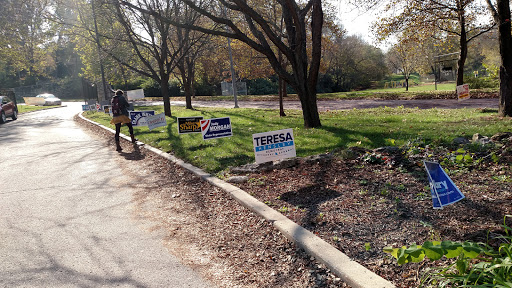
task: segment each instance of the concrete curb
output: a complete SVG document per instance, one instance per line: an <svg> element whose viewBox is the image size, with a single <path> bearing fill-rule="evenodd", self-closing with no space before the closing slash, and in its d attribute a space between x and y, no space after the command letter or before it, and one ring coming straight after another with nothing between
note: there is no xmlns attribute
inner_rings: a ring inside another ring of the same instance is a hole
<svg viewBox="0 0 512 288"><path fill-rule="evenodd" d="M395 287L392 283L382 278L358 263L352 260L345 254L335 248L311 232L292 221L280 213L269 207L239 188L209 174L198 168L156 148L149 145L145 144L146 149L188 170L210 183L222 189L242 205L268 221L272 222L274 226L290 240L303 249L309 254L325 265L336 275L353 288L390 288ZM114 130L85 118L79 113L80 118L109 131L115 134ZM128 141L132 141L129 137L122 134L120 136ZM136 144L143 144L141 141Z"/></svg>

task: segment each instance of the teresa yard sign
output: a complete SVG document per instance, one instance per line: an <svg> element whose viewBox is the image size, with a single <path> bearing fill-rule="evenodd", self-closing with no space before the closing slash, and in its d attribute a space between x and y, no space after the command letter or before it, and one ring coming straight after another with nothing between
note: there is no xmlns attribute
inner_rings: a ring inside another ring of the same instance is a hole
<svg viewBox="0 0 512 288"><path fill-rule="evenodd" d="M212 119L200 120L201 130L202 135L204 140L206 140L226 137L230 137L233 135L231 126L230 117L225 117L223 118L216 118Z"/></svg>
<svg viewBox="0 0 512 288"><path fill-rule="evenodd" d="M452 204L457 202L465 198L465 197L452 181L447 174L437 162L423 161L428 174L433 204L433 208L440 209L444 206Z"/></svg>
<svg viewBox="0 0 512 288"><path fill-rule="evenodd" d="M456 87L458 98L459 101L461 101L465 100L470 99L469 86L468 84L464 84Z"/></svg>
<svg viewBox="0 0 512 288"><path fill-rule="evenodd" d="M179 117L177 118L178 126L178 133L180 134L197 133L201 133L201 125L200 121L204 119L201 115L196 117Z"/></svg>
<svg viewBox="0 0 512 288"><path fill-rule="evenodd" d="M255 158L257 164L276 160L280 160L297 156L296 155L296 151L294 143L293 133L293 129L284 129L282 130L253 134L253 143L255 154Z"/></svg>

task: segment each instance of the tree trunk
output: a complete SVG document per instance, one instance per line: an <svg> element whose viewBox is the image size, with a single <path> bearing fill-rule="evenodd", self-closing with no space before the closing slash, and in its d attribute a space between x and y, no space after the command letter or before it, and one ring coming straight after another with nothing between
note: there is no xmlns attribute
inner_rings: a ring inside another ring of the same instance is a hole
<svg viewBox="0 0 512 288"><path fill-rule="evenodd" d="M501 59L500 74L500 83L499 106L499 116L512 116L512 53L511 55L512 47L511 22L510 21L511 14L509 0L497 0L497 9L499 20L499 42Z"/></svg>
<svg viewBox="0 0 512 288"><path fill-rule="evenodd" d="M169 84L168 79L169 81L169 76L167 75L166 77L165 75L161 77L160 85L161 87L161 91L163 99L164 105L164 112L166 116L171 117L172 117L171 110L170 101L169 88Z"/></svg>
<svg viewBox="0 0 512 288"><path fill-rule="evenodd" d="M186 109L193 109L192 104L192 79L190 71L187 69L188 63L187 65L184 61L178 65L178 68L181 75L183 86L183 87L185 94L186 105Z"/></svg>
<svg viewBox="0 0 512 288"><path fill-rule="evenodd" d="M280 117L285 117L286 115L284 111L283 99L286 95L287 94L286 87L286 83L283 78L279 76L278 80L279 86L279 101Z"/></svg>
<svg viewBox="0 0 512 288"><path fill-rule="evenodd" d="M464 10L460 7L459 14L460 36L459 40L460 48L460 53L458 61L457 74L457 79L456 84L457 86L465 84L464 83L464 70L465 62L467 58L468 49L467 34L466 36L465 21Z"/></svg>
<svg viewBox="0 0 512 288"><path fill-rule="evenodd" d="M304 122L304 128L312 128L321 127L321 123L318 110L317 103L317 99L316 92L309 89L307 83L300 83L300 85L294 88L296 91L300 100L303 114Z"/></svg>
<svg viewBox="0 0 512 288"><path fill-rule="evenodd" d="M406 91L410 90L409 89L409 77L407 76L405 77Z"/></svg>
<svg viewBox="0 0 512 288"><path fill-rule="evenodd" d="M184 82L184 87L186 103L186 109L193 109L192 104L192 99L191 101L192 95L192 87L190 79L187 76L187 78Z"/></svg>

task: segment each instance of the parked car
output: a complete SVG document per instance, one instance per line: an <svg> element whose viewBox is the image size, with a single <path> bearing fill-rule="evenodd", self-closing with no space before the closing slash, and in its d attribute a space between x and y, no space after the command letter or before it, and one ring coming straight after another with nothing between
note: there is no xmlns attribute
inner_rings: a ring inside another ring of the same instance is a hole
<svg viewBox="0 0 512 288"><path fill-rule="evenodd" d="M9 97L5 96L0 96L0 123L4 123L7 121L7 117L13 118L11 119L16 121L18 113L16 105L14 103Z"/></svg>
<svg viewBox="0 0 512 288"><path fill-rule="evenodd" d="M47 93L43 93L45 94L40 94L35 97L42 98L46 99L45 100L44 106L50 106L61 105L62 102L61 99L57 98L55 95Z"/></svg>

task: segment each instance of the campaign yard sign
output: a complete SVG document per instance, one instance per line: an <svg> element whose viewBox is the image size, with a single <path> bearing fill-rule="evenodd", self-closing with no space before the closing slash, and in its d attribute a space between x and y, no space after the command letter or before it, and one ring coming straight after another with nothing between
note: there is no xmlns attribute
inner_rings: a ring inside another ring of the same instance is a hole
<svg viewBox="0 0 512 288"><path fill-rule="evenodd" d="M146 116L146 120L147 124L149 130L152 130L158 127L168 126L167 125L165 115L164 113L159 113L161 114Z"/></svg>
<svg viewBox="0 0 512 288"><path fill-rule="evenodd" d="M275 131L253 134L253 143L255 154L255 159L257 164L276 160L280 160L297 156L296 155L296 151L294 143L293 133L293 129L284 129Z"/></svg>
<svg viewBox="0 0 512 288"><path fill-rule="evenodd" d="M445 206L455 203L465 198L465 197L452 181L447 174L437 162L423 161L428 174L432 197L433 205L434 209L441 209Z"/></svg>
<svg viewBox="0 0 512 288"><path fill-rule="evenodd" d="M90 105L82 105L82 111L89 111L90 109Z"/></svg>
<svg viewBox="0 0 512 288"><path fill-rule="evenodd" d="M178 133L180 134L197 133L201 133L201 125L200 121L204 119L201 115L196 117L179 117L177 118L178 126Z"/></svg>
<svg viewBox="0 0 512 288"><path fill-rule="evenodd" d="M95 104L97 112L100 112L101 110L101 105L98 103L96 103L96 106Z"/></svg>
<svg viewBox="0 0 512 288"><path fill-rule="evenodd" d="M103 105L103 109L104 113L108 114L110 113L110 109L111 105Z"/></svg>
<svg viewBox="0 0 512 288"><path fill-rule="evenodd" d="M231 126L230 117L225 117L223 118L216 118L212 119L200 120L201 130L203 140L206 140L226 137L230 137L233 135Z"/></svg>
<svg viewBox="0 0 512 288"><path fill-rule="evenodd" d="M129 116L131 120L133 126L147 126L146 119L147 116L151 116L155 115L155 111L153 110L150 110L146 111L129 111Z"/></svg>
<svg viewBox="0 0 512 288"><path fill-rule="evenodd" d="M131 101L139 99L143 99L144 97L144 90L142 89L138 89L136 90L132 90L126 91L127 99L129 101Z"/></svg>
<svg viewBox="0 0 512 288"><path fill-rule="evenodd" d="M464 84L456 87L456 89L458 97L458 101L462 101L465 100L470 99L469 86L468 84Z"/></svg>

